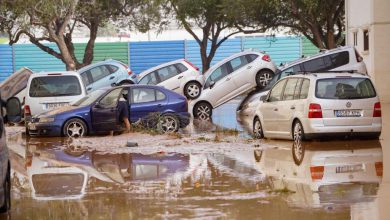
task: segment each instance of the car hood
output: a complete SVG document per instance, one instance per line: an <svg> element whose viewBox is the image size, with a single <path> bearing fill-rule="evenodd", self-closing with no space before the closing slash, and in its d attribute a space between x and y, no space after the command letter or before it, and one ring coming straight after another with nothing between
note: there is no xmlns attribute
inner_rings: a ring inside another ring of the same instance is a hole
<svg viewBox="0 0 390 220"><path fill-rule="evenodd" d="M62 114L69 113L73 113L85 111L89 111L90 107L91 106L67 106L63 107L49 111L41 114L37 116L40 117L44 116L42 117L58 116Z"/></svg>

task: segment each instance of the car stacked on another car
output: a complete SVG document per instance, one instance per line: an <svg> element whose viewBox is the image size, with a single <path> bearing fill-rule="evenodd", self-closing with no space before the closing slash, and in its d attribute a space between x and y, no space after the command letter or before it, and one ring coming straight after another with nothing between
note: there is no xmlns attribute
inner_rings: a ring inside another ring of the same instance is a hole
<svg viewBox="0 0 390 220"><path fill-rule="evenodd" d="M286 77L277 82L266 96L261 96L263 101L258 106L253 121L253 132L256 137L261 138L265 137L298 140L328 137L342 137L351 136L361 138L365 137L374 138L378 138L381 133L382 124L381 115L381 105L377 94L371 80L366 74L348 73L314 73L300 74Z"/></svg>
<svg viewBox="0 0 390 220"><path fill-rule="evenodd" d="M212 115L212 110L234 98L257 87L261 89L265 88L274 75L276 68L272 62L270 56L262 52L250 51L245 51L233 55L217 63L204 74L206 78L202 93L197 99L192 101L193 110L192 111L194 117L204 120L210 118Z"/></svg>
<svg viewBox="0 0 390 220"><path fill-rule="evenodd" d="M189 99L195 99L200 96L202 91L203 81L203 76L199 72L199 68L195 66L187 60L183 59L179 59L171 62L165 63L149 69L139 74L137 78L139 79L138 83L146 85L155 85L162 86L166 88L174 91L180 94L184 95Z"/></svg>
<svg viewBox="0 0 390 220"><path fill-rule="evenodd" d="M129 69L127 65L119 61L110 59L103 61L99 62L86 66L82 68L77 71L81 76L84 84L88 93L100 88L115 85L119 85L132 84L136 83L136 75Z"/></svg>
<svg viewBox="0 0 390 220"><path fill-rule="evenodd" d="M155 122L152 121L148 126L155 127L165 133L175 132L180 128L186 127L189 123L189 117L187 99L183 96L164 88L158 86L140 85L132 85L128 86L122 86L96 90L71 105L41 114L33 117L28 127L30 135L47 136L62 136L79 137L94 133L123 130L119 118L119 110L118 106L123 96L129 107L130 114L130 121L135 122L139 120L149 120L152 114L159 114Z"/></svg>

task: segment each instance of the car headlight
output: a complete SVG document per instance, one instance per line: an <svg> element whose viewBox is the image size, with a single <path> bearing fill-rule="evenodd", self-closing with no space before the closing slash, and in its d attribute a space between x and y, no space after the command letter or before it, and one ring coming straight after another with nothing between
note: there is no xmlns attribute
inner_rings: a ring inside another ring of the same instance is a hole
<svg viewBox="0 0 390 220"><path fill-rule="evenodd" d="M42 123L47 123L52 122L56 119L53 117L41 117L43 118L39 118L39 122Z"/></svg>

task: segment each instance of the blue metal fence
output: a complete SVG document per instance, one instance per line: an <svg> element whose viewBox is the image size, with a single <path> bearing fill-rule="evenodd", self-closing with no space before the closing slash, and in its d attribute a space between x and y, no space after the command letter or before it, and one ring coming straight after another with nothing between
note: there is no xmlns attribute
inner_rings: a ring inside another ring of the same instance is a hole
<svg viewBox="0 0 390 220"><path fill-rule="evenodd" d="M2 81L8 77L8 76L14 72L13 63L13 50L11 46L7 45L0 45L0 81Z"/></svg>

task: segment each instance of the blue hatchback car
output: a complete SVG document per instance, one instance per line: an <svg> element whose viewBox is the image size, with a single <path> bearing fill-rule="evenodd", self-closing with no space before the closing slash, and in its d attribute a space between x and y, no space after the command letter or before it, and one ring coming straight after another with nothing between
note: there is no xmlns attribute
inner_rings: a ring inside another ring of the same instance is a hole
<svg viewBox="0 0 390 220"><path fill-rule="evenodd" d="M141 119L148 119L152 115L159 115L153 126L165 133L175 132L180 128L186 127L189 123L189 117L187 99L183 96L162 87L147 85L127 85L116 87L96 90L78 101L69 106L50 111L33 117L31 122L28 125L28 131L29 135L45 136L60 136L79 137L95 133L111 131L118 131L123 129L119 117L119 102L126 102L129 107L129 116L131 122L135 122Z"/></svg>

